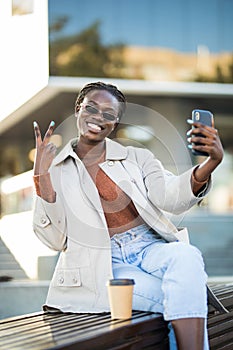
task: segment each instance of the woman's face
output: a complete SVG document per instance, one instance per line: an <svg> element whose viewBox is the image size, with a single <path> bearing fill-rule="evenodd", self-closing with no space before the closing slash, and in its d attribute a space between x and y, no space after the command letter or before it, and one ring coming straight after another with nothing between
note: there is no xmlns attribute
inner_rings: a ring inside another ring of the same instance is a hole
<svg viewBox="0 0 233 350"><path fill-rule="evenodd" d="M118 121L119 108L120 104L118 100L112 94L105 90L93 90L88 93L81 104L77 113L77 126L79 130L80 139L84 140L89 143L94 143L103 141L112 132L116 125Z"/></svg>

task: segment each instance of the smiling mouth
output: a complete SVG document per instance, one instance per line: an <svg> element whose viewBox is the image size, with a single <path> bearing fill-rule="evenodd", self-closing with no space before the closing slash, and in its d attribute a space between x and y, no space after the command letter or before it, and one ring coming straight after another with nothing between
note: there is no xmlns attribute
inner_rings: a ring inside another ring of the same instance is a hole
<svg viewBox="0 0 233 350"><path fill-rule="evenodd" d="M99 125L89 122L87 124L89 128L95 131L99 132L103 130L104 128Z"/></svg>

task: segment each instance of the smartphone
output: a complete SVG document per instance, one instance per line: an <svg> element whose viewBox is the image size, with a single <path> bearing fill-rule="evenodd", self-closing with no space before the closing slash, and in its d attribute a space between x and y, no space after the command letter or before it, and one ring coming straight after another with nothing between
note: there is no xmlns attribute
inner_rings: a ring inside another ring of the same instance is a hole
<svg viewBox="0 0 233 350"><path fill-rule="evenodd" d="M205 110L196 109L192 111L192 120L195 122L199 122L205 125L209 126L213 126L214 122L213 118L213 114L210 111L206 110ZM199 151L193 149L192 152L195 155L204 156L208 156L208 153ZM206 137L201 134L196 135L198 136L203 137ZM198 144L199 143L195 144L198 145Z"/></svg>

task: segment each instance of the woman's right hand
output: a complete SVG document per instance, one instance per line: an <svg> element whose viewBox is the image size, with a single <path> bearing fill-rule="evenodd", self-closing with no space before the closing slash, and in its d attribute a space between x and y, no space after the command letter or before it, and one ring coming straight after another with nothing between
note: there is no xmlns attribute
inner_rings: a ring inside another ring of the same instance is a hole
<svg viewBox="0 0 233 350"><path fill-rule="evenodd" d="M33 123L35 135L36 147L36 151L34 165L34 175L42 175L47 173L56 154L56 146L52 143L50 141L52 135L54 130L55 123L52 120L47 130L43 139L42 139L40 130L39 126L36 121Z"/></svg>

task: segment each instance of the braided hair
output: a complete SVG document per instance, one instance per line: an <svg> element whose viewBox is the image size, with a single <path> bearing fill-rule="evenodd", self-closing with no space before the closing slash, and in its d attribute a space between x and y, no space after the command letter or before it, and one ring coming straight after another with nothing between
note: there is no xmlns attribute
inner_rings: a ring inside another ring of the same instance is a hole
<svg viewBox="0 0 233 350"><path fill-rule="evenodd" d="M119 121L125 112L126 106L126 99L123 93L115 86L111 84L107 84L103 82L94 82L92 83L86 84L80 91L75 102L75 114L78 110L80 105L84 99L87 94L88 93L93 90L105 90L107 91L115 97L118 101L120 106L118 115L119 119Z"/></svg>

